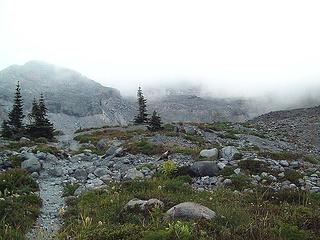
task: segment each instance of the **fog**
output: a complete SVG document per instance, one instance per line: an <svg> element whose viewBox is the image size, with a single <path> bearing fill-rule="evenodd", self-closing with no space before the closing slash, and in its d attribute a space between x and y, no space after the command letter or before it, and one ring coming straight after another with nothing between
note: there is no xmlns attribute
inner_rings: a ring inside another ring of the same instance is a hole
<svg viewBox="0 0 320 240"><path fill-rule="evenodd" d="M12 64L23 64L32 59L41 60L76 70L106 86L115 87L128 96L135 95L138 84L158 95L167 88L180 88L197 87L202 95L212 97L267 97L274 96L282 101L298 101L303 98L316 98L320 88L320 34L319 29L320 15L320 1L296 1L292 0L262 1L229 1L209 1L167 0L157 1L145 0L129 1L70 0L66 1L58 0L53 1L45 0L0 0L0 68L2 69Z"/></svg>

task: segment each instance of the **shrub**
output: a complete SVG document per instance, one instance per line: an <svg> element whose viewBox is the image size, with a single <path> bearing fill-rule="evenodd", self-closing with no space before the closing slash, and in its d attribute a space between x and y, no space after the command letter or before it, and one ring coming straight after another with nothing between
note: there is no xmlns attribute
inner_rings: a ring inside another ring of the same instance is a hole
<svg viewBox="0 0 320 240"><path fill-rule="evenodd" d="M238 164L240 168L248 171L252 174L258 174L263 172L266 171L267 165L263 161L255 160L241 160Z"/></svg>
<svg viewBox="0 0 320 240"><path fill-rule="evenodd" d="M9 157L9 161L11 161L12 165L12 167L16 168L20 168L21 166L22 159L21 157L17 155L14 155Z"/></svg>
<svg viewBox="0 0 320 240"><path fill-rule="evenodd" d="M306 230L302 230L298 228L298 226L286 224L284 224L279 228L280 236L284 238L284 239L297 240L310 240L315 239L316 236L311 232Z"/></svg>
<svg viewBox="0 0 320 240"><path fill-rule="evenodd" d="M302 159L305 161L309 162L313 164L319 164L320 162L320 158L317 157L313 155L307 155Z"/></svg>
<svg viewBox="0 0 320 240"><path fill-rule="evenodd" d="M75 191L80 185L76 183L77 184L67 184L64 188L63 193L63 197L72 196L73 196Z"/></svg>
<svg viewBox="0 0 320 240"><path fill-rule="evenodd" d="M285 172L285 174L284 179L296 184L298 183L298 180L303 178L303 174L300 173L300 172L293 170L289 170Z"/></svg>
<svg viewBox="0 0 320 240"><path fill-rule="evenodd" d="M48 142L48 140L44 137L39 137L41 138L37 138L34 140L36 143L40 143L47 144Z"/></svg>
<svg viewBox="0 0 320 240"><path fill-rule="evenodd" d="M177 171L178 169L177 165L174 161L168 160L164 162L161 166L161 171L165 176L170 177L174 175Z"/></svg>
<svg viewBox="0 0 320 240"><path fill-rule="evenodd" d="M226 166L220 171L220 175L225 176L229 176L234 174L235 167L230 166Z"/></svg>

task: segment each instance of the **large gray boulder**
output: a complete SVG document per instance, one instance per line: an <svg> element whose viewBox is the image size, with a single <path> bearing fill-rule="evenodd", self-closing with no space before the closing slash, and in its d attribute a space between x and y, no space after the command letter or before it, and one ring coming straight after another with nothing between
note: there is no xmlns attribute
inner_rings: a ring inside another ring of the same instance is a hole
<svg viewBox="0 0 320 240"><path fill-rule="evenodd" d="M210 209L204 206L197 203L189 202L185 202L177 205L173 207L166 212L166 214L165 218L169 220L182 219L202 219L211 220L215 218L216 217L216 213Z"/></svg>
<svg viewBox="0 0 320 240"><path fill-rule="evenodd" d="M198 177L209 176L217 176L219 172L219 168L217 164L212 161L200 161L196 162L188 168L191 175Z"/></svg>
<svg viewBox="0 0 320 240"><path fill-rule="evenodd" d="M234 160L236 155L240 154L240 152L238 151L236 147L232 146L229 146L222 148L221 153L222 158L223 158L230 161L230 160Z"/></svg>
<svg viewBox="0 0 320 240"><path fill-rule="evenodd" d="M27 171L32 173L33 172L39 172L41 169L41 164L37 158L35 157L30 157L29 159L22 162L21 164L21 168L27 170Z"/></svg>
<svg viewBox="0 0 320 240"><path fill-rule="evenodd" d="M133 180L137 178L144 178L144 174L136 169L137 168L131 168L133 169L129 169L125 175L124 178L124 180Z"/></svg>
<svg viewBox="0 0 320 240"><path fill-rule="evenodd" d="M219 153L218 149L214 148L212 149L205 149L200 152L200 156L206 158L211 158L213 160L217 160L218 158Z"/></svg>

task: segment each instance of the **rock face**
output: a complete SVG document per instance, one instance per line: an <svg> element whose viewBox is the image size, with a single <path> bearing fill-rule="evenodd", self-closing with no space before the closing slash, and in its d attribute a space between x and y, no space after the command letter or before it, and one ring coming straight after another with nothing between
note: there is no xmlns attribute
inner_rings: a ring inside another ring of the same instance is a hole
<svg viewBox="0 0 320 240"><path fill-rule="evenodd" d="M7 113L12 104L12 99L15 89L15 84L20 81L25 107L29 111L31 108L32 99L43 93L49 110L49 116L57 128L62 130L69 129L74 130L83 127L97 127L109 124L124 124L133 118L135 112L134 105L122 98L119 92L114 89L105 87L82 75L74 71L42 62L35 61L31 61L21 66L14 65L0 71L0 105L4 105L4 111Z"/></svg>
<svg viewBox="0 0 320 240"><path fill-rule="evenodd" d="M166 212L166 218L171 220L178 219L202 219L211 220L215 218L216 217L216 213L210 209L206 207L196 203L190 202L185 202L177 205L173 207Z"/></svg>
<svg viewBox="0 0 320 240"><path fill-rule="evenodd" d="M190 174L194 176L200 177L205 176L217 176L219 172L219 168L217 164L211 161L199 161L197 162L196 162L192 165L189 168Z"/></svg>

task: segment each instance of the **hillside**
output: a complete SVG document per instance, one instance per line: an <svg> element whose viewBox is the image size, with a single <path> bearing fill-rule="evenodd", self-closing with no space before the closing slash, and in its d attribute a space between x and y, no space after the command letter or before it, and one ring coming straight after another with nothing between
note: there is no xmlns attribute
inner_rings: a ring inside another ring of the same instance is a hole
<svg viewBox="0 0 320 240"><path fill-rule="evenodd" d="M270 137L277 137L289 142L295 144L306 151L313 152L319 154L320 144L320 105L319 107L307 108L296 109L292 110L271 112L267 114L262 115L253 119L251 122L254 123L264 132Z"/></svg>
<svg viewBox="0 0 320 240"><path fill-rule="evenodd" d="M7 113L9 110L17 81L21 82L22 93L27 111L31 108L31 104L34 97L38 97L42 93L44 94L50 114L50 117L54 122L57 128L71 131L83 127L102 126L108 124L121 124L126 123L132 118L134 113L132 104L123 99L118 90L102 86L94 81L72 70L37 61L31 61L21 66L17 65L10 66L0 72L0 102Z"/></svg>
<svg viewBox="0 0 320 240"><path fill-rule="evenodd" d="M295 142L291 143L275 135L271 136L255 123L231 123L221 122L212 124L173 123L164 126L164 130L156 132L149 132L145 126L109 127L94 129L76 133L74 139L68 142L59 137L58 142L46 143L22 139L17 142L0 139L0 206L6 211L0 211L0 234L6 239L54 239L124 239L128 240L149 239L171 240L175 239L192 240L199 239L206 240L249 239L262 240L319 239L320 207L320 164L319 155L309 153Z"/></svg>

